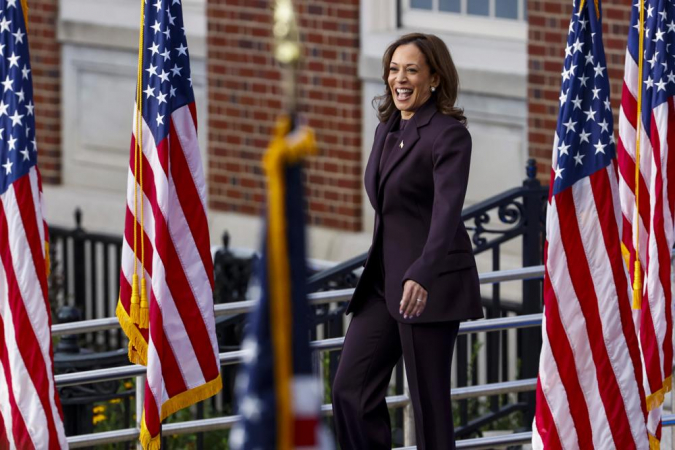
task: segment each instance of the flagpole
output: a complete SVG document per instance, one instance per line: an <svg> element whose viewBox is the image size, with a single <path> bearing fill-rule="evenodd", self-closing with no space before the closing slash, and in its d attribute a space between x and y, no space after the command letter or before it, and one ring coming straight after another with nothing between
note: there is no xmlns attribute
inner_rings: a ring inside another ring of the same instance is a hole
<svg viewBox="0 0 675 450"><path fill-rule="evenodd" d="M274 371L276 398L277 430L276 438L277 448L288 449L293 447L294 439L292 397L292 369L291 342L288 333L292 326L292 317L289 310L290 288L285 282L288 278L290 269L286 264L287 251L285 237L284 210L285 192L282 160L285 143L278 134L273 140L264 159L268 181L268 199L269 209L267 221L268 231L267 241L270 269L269 281L272 300L270 304L271 328L275 350ZM289 132L296 127L297 93L297 67L300 53L298 38L298 32L292 0L276 0L274 10L274 22L273 31L275 42L275 57L282 66L282 87L288 116L285 120L290 121L285 132ZM283 117L274 134L283 133Z"/></svg>
<svg viewBox="0 0 675 450"><path fill-rule="evenodd" d="M633 309L640 310L642 307L642 293L643 289L641 273L642 272L640 258L640 209L639 205L640 179L640 150L642 126L642 83L639 83L637 91L636 141L635 168L635 203L634 226L634 244L635 260L633 269L634 273L633 280ZM643 72L644 48L644 1L640 1L639 18L639 27L638 31L639 35L638 66L638 79L642 80Z"/></svg>
<svg viewBox="0 0 675 450"><path fill-rule="evenodd" d="M285 106L294 126L297 110L297 101L298 95L297 84L297 76L300 54L299 34L294 12L292 0L277 0L275 5L274 16L275 57L282 66L282 89L284 93Z"/></svg>
<svg viewBox="0 0 675 450"><path fill-rule="evenodd" d="M136 409L136 428L140 431L142 427L142 423L144 407L145 380L145 375L141 375L136 378ZM144 450L139 439L136 446L137 450Z"/></svg>

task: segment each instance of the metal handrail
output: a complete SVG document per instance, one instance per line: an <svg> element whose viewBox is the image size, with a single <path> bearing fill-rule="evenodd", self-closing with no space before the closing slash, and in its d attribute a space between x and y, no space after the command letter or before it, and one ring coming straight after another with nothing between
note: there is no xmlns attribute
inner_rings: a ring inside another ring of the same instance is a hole
<svg viewBox="0 0 675 450"><path fill-rule="evenodd" d="M475 386L459 387L451 389L451 399L457 401L472 398L515 393L534 391L536 388L537 378L531 378L529 379L501 382Z"/></svg>
<svg viewBox="0 0 675 450"><path fill-rule="evenodd" d="M532 439L532 432L522 432L520 433L516 433L504 435L478 438L461 440L456 440L456 449L486 450L493 449L497 446L501 447L515 445L529 444ZM407 447L401 447L394 450L416 450L417 446L411 446Z"/></svg>
<svg viewBox="0 0 675 450"><path fill-rule="evenodd" d="M501 318L479 320L461 323L458 334L463 335L481 332L500 331L517 328L528 328L540 326L542 322L543 313ZM335 338L330 338L311 342L310 345L313 350L326 351L336 350L342 347L344 341L344 337L339 337Z"/></svg>
<svg viewBox="0 0 675 450"><path fill-rule="evenodd" d="M515 445L529 444L532 439L532 432L522 432L520 433L516 433L503 435L478 438L461 440L456 440L456 449L487 450L492 450L497 446L501 447ZM416 450L417 446L409 446L407 447L400 447L394 450Z"/></svg>
<svg viewBox="0 0 675 450"><path fill-rule="evenodd" d="M122 366L64 374L55 375L56 386L60 387L129 378L144 374L146 367L139 365ZM500 331L508 329L533 327L541 325L542 314L527 315L503 318L487 319L471 322L460 323L459 335L479 332ZM309 344L314 351L330 351L340 349L344 341L344 337L335 338L313 341ZM220 365L228 365L240 363L246 353L242 350L219 353Z"/></svg>
<svg viewBox="0 0 675 450"><path fill-rule="evenodd" d="M62 324L56 324L52 326L52 337L72 334L78 334L115 329L119 327L119 320L115 317L80 321ZM480 284L491 284L509 281L516 281L541 278L544 274L544 265L516 269L486 272L479 275ZM332 303L349 301L353 295L354 289L343 289L330 291L314 293L308 295L309 304L314 306ZM242 314L251 311L257 302L253 299L244 301L220 304L214 305L215 316Z"/></svg>
<svg viewBox="0 0 675 450"><path fill-rule="evenodd" d="M206 419L167 424L162 426L162 433L168 435L178 435L229 429L240 420L240 416L229 416L225 417ZM69 447L74 449L92 446L132 441L138 439L139 429L123 429L114 431L67 437ZM517 445L530 443L532 439L532 432L522 432L504 435L461 440L456 441L456 449L474 450L487 449L499 446ZM675 426L675 414L662 416L662 427ZM397 448L396 450L415 450L416 446Z"/></svg>
<svg viewBox="0 0 675 450"><path fill-rule="evenodd" d="M522 380L451 389L451 396L452 400L461 400L476 397L530 391L536 388L536 379ZM216 430L229 429L241 420L240 416L234 415L225 417L168 424L162 426L162 432L167 435L174 434L186 434ZM71 448L75 448L128 441L138 439L138 429L126 429L122 430L70 437L68 441ZM410 403L410 398L404 395L386 397L386 402L389 408L403 407ZM326 404L321 407L322 416L332 416L332 404Z"/></svg>

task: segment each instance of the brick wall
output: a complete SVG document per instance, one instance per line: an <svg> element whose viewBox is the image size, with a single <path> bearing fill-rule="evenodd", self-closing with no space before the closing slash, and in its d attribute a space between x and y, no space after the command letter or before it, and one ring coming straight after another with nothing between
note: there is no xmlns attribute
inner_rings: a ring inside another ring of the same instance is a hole
<svg viewBox="0 0 675 450"><path fill-rule="evenodd" d="M209 136L209 184L210 206L217 210L254 214L260 213L264 200L264 179L260 162L276 118L282 111L281 72L273 57L271 1L251 0L207 0L208 36ZM319 155L309 160L306 172L310 223L347 230L361 231L361 88L357 73L359 44L359 0L301 0L294 2L299 21L304 57L299 77L300 89L300 107L318 136Z"/></svg>
<svg viewBox="0 0 675 450"><path fill-rule="evenodd" d="M29 3L28 34L33 80L35 109L36 135L39 152L39 165L45 184L59 184L61 179L61 116L60 111L61 103L60 66L61 62L60 53L60 45L57 40L58 0L31 0Z"/></svg>
<svg viewBox="0 0 675 450"><path fill-rule="evenodd" d="M530 155L537 160L539 178L546 183L550 181L551 153L559 108L559 99L564 57L568 29L572 11L572 2L568 0L528 0L529 35L528 50L528 118ZM623 76L625 53L632 3L621 0L604 0L602 4L603 10L603 38L610 81L610 95L614 116L615 136L618 135L618 117Z"/></svg>

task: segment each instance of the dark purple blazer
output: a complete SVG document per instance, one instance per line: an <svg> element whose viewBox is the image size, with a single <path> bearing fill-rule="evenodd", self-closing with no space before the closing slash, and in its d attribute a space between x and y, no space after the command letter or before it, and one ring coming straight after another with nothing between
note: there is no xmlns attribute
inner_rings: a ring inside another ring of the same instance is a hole
<svg viewBox="0 0 675 450"><path fill-rule="evenodd" d="M468 183L471 149L471 137L465 126L457 120L437 111L434 96L412 116L402 133L403 148L398 143L379 174L379 166L386 137L400 119L400 112L395 112L386 123L380 123L376 130L374 143L365 172L365 186L369 200L376 212L373 241L363 273L346 313L355 311L372 290L370 282L383 271L379 264L384 264L384 287L387 306L391 315L400 322L421 323L464 320L483 317L477 270L470 240L461 218L461 213ZM405 320L398 312L404 282L409 279L418 283L428 291L427 305L420 317ZM382 254L382 258L369 256Z"/></svg>

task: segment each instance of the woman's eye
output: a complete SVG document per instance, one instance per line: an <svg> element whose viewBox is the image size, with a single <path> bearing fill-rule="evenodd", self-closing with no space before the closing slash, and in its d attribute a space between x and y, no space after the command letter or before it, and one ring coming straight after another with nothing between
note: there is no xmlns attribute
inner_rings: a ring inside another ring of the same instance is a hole
<svg viewBox="0 0 675 450"><path fill-rule="evenodd" d="M409 69L408 71L411 73L415 73L418 71L415 69Z"/></svg>
<svg viewBox="0 0 675 450"><path fill-rule="evenodd" d="M390 70L390 72L396 72L397 70L395 67L391 67Z"/></svg>

